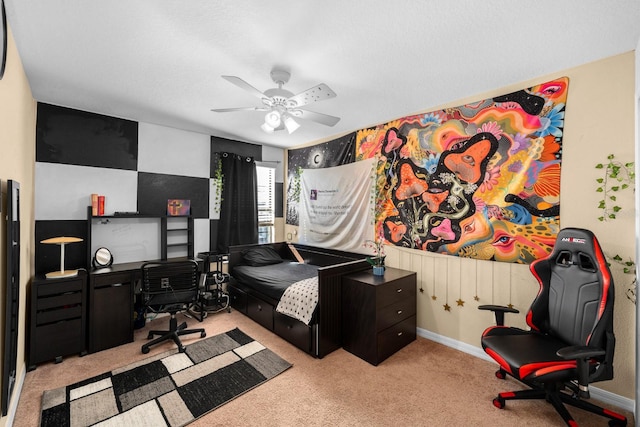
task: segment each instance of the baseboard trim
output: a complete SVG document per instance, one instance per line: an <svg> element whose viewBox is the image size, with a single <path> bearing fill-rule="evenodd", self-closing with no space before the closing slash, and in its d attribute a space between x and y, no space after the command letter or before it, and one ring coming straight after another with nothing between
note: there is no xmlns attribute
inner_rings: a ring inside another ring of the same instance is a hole
<svg viewBox="0 0 640 427"><path fill-rule="evenodd" d="M493 361L481 348L441 335L435 333L421 328L417 328L417 335L471 355L489 361ZM591 396L607 405L614 406L625 410L631 412L635 415L635 401L608 391L591 386L589 389Z"/></svg>
<svg viewBox="0 0 640 427"><path fill-rule="evenodd" d="M12 427L14 422L18 404L20 398L26 375L26 364L21 372L21 374L18 378L15 384L13 389L11 403L8 409L7 417L5 426Z"/></svg>

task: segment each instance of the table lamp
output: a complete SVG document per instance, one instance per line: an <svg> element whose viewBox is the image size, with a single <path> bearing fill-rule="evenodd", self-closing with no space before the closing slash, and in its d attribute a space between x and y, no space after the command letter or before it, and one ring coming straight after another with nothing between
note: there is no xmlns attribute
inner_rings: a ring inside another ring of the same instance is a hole
<svg viewBox="0 0 640 427"><path fill-rule="evenodd" d="M41 243L46 244L56 244L60 246L60 271L56 271L45 274L46 278L57 278L72 277L78 275L78 269L68 270L64 270L65 258L65 245L69 243L82 242L83 239L75 237L55 237L47 239L41 241Z"/></svg>

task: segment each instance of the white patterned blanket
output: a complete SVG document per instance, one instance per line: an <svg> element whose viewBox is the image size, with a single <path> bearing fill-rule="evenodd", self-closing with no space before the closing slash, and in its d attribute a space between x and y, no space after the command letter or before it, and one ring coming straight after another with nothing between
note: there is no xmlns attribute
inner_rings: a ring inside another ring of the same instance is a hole
<svg viewBox="0 0 640 427"><path fill-rule="evenodd" d="M302 321L307 325L310 323L313 314L318 302L318 277L316 276L299 281L291 285L286 289L277 306L276 311Z"/></svg>

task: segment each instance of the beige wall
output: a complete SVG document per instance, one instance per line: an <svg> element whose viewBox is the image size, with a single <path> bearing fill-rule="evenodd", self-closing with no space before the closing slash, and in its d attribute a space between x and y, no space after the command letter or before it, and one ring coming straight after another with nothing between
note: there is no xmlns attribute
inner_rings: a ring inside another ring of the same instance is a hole
<svg viewBox="0 0 640 427"><path fill-rule="evenodd" d="M605 252L612 255L619 254L626 259L635 259L635 211L633 192L627 192L617 200L623 208L615 221L600 222L596 219L602 214L597 207L602 194L595 191L602 173L594 168L596 164L605 162L609 153L626 162L634 162L635 150L634 70L635 56L632 52L603 60L451 103L445 106L454 106L506 93L566 75L570 79L565 118L561 180L561 227L578 227L590 229L596 234ZM483 304L512 304L522 312L518 315L507 315L507 323L525 328L524 314L538 290L538 284L528 270L528 266L434 255L413 250L394 250L389 255L390 265L417 271L420 285L425 293L418 293L418 327L478 347L482 331L494 321L491 313L477 310L477 306ZM632 278L615 265L612 269L616 286L615 331L617 340L615 359L615 379L605 383L598 383L597 387L631 399L635 397L635 305L624 295ZM444 311L443 305L447 300L447 293L451 312ZM464 306L457 306L458 297L465 301ZM434 287L437 300L433 301ZM480 299L475 301L476 292Z"/></svg>
<svg viewBox="0 0 640 427"><path fill-rule="evenodd" d="M18 384L26 372L25 353L27 298L28 283L34 271L34 187L36 106L12 36L9 30L7 62L5 73L0 83L0 180L2 180L2 218L0 254L0 267L1 287L4 291L6 284L6 275L5 248L6 240L4 223L6 200L6 180L11 179L20 182L21 198L20 215L21 225L20 300L17 366ZM4 331L4 296L2 300L0 320L0 331ZM17 390L15 390L10 408L17 405ZM0 419L0 426L7 425L8 416Z"/></svg>
<svg viewBox="0 0 640 427"><path fill-rule="evenodd" d="M632 191L618 197L618 202L623 208L616 221L600 222L596 219L601 215L597 207L602 194L595 192L601 172L595 168L595 164L605 162L609 153L626 162L634 162L635 85L634 51L592 63L455 101L429 110L456 106L508 93L564 76L570 78L564 129L561 186L561 227L581 227L593 230L605 251L612 255L619 254L626 259L635 259L634 200ZM483 330L494 322L492 313L476 309L481 304L512 304L522 312L518 315L508 315L506 320L511 325L526 327L524 316L538 289L538 284L528 270L528 266L488 261L479 261L429 253L416 250L387 247L388 265L414 271L418 273L418 287L424 290L418 293L418 328L470 346L480 347L480 337ZM626 298L625 293L632 278L613 266L616 290L615 325L617 344L615 359L615 380L604 383L598 383L597 387L630 399L634 399L635 359L635 305ZM284 232L295 234L295 228L287 225ZM445 302L452 307L450 311L443 310ZM457 299L463 299L464 305L458 307Z"/></svg>

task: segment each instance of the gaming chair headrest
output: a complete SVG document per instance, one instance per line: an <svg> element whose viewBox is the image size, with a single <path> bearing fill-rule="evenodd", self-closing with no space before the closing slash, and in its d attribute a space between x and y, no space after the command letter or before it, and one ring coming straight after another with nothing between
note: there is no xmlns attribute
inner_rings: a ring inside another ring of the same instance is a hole
<svg viewBox="0 0 640 427"><path fill-rule="evenodd" d="M555 263L560 264L580 263L586 269L608 270L602 251L595 235L590 230L575 228L564 228L558 233L555 245L551 253L548 258L555 261Z"/></svg>

